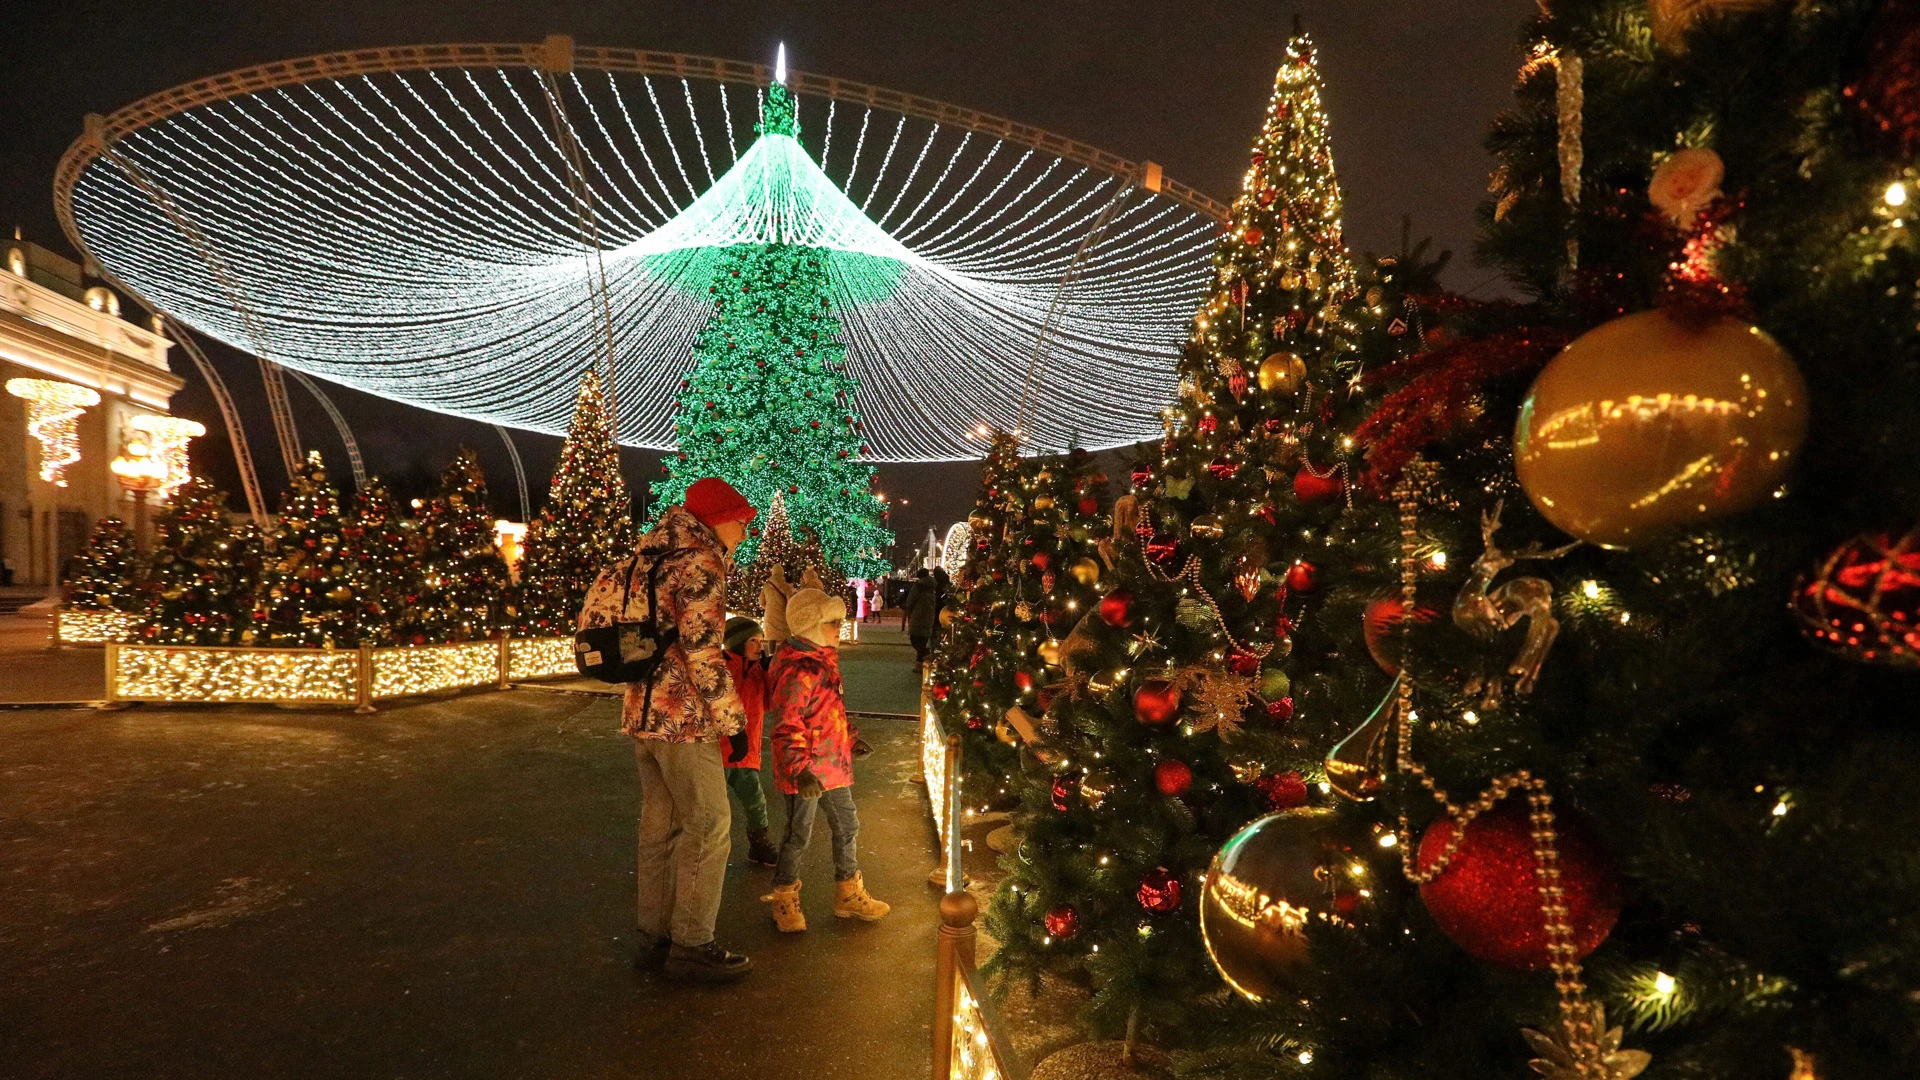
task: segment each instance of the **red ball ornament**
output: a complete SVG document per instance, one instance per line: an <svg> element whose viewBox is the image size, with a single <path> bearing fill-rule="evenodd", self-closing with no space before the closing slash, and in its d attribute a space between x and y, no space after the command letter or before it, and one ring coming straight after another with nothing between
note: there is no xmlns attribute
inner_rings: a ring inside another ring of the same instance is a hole
<svg viewBox="0 0 1920 1080"><path fill-rule="evenodd" d="M1400 669L1398 658L1400 653L1397 630L1402 620L1404 609L1403 601L1396 597L1383 597L1370 602L1366 607L1363 618L1363 631L1367 650L1378 666L1389 675L1397 675ZM1413 618L1417 624L1431 623L1439 618L1439 612L1433 608L1416 607Z"/></svg>
<svg viewBox="0 0 1920 1080"><path fill-rule="evenodd" d="M1227 480L1232 478L1241 466L1237 463L1228 461L1223 458L1210 463L1207 467L1208 474L1218 480Z"/></svg>
<svg viewBox="0 0 1920 1080"><path fill-rule="evenodd" d="M1069 809L1069 800L1073 793L1073 787L1069 783L1066 777L1057 775L1052 779L1051 790L1051 804L1056 811L1065 812Z"/></svg>
<svg viewBox="0 0 1920 1080"><path fill-rule="evenodd" d="M1293 483L1293 488L1296 498L1303 503L1312 504L1331 501L1338 498L1344 490L1344 483L1336 471L1323 476L1317 475L1304 465L1296 474Z"/></svg>
<svg viewBox="0 0 1920 1080"><path fill-rule="evenodd" d="M1244 233L1243 238L1246 244L1250 246L1258 246L1264 239L1264 230L1256 226L1248 228Z"/></svg>
<svg viewBox="0 0 1920 1080"><path fill-rule="evenodd" d="M1131 625L1131 606L1133 598L1130 593L1123 591L1115 591L1102 598L1099 604L1099 613L1102 620L1112 627L1125 628Z"/></svg>
<svg viewBox="0 0 1920 1080"><path fill-rule="evenodd" d="M1062 941L1072 939L1079 932L1080 926L1079 916L1071 905L1060 905L1046 912L1043 918L1043 924L1048 935L1057 940Z"/></svg>
<svg viewBox="0 0 1920 1080"><path fill-rule="evenodd" d="M1177 554L1178 545L1176 541L1169 537L1155 535L1146 540L1143 546L1147 556L1156 562L1163 564L1170 563Z"/></svg>
<svg viewBox="0 0 1920 1080"><path fill-rule="evenodd" d="M983 730L986 726L984 718L977 716L969 716L966 720L966 725L969 730Z"/></svg>
<svg viewBox="0 0 1920 1080"><path fill-rule="evenodd" d="M1166 759L1155 765L1154 772L1154 782L1157 789L1162 795L1169 797L1177 797L1182 795L1190 788L1193 777L1192 768L1186 763L1176 759Z"/></svg>
<svg viewBox="0 0 1920 1080"><path fill-rule="evenodd" d="M1182 900L1182 886L1180 880L1167 868L1159 867L1148 872L1143 878L1137 892L1136 897L1141 906L1150 913L1164 914L1172 912L1179 908Z"/></svg>
<svg viewBox="0 0 1920 1080"><path fill-rule="evenodd" d="M1144 488L1151 484L1152 478L1152 473L1150 469L1140 468L1132 470L1130 474L1130 480L1133 487Z"/></svg>
<svg viewBox="0 0 1920 1080"><path fill-rule="evenodd" d="M1096 498L1089 496L1078 499L1077 510L1081 515L1086 516L1097 514L1099 509L1099 504Z"/></svg>
<svg viewBox="0 0 1920 1080"><path fill-rule="evenodd" d="M1236 646L1229 651L1226 661L1229 670L1235 674L1245 676L1255 675L1260 669L1263 660L1258 656Z"/></svg>
<svg viewBox="0 0 1920 1080"><path fill-rule="evenodd" d="M1439 876L1420 886L1420 895L1437 925L1456 943L1480 961L1503 967L1530 970L1549 967L1548 939L1541 909L1530 815L1523 802L1515 798L1470 821L1454 857ZM1555 815L1560 880L1575 959L1587 956L1605 940L1619 915L1621 886L1609 861L1583 827L1562 812ZM1443 817L1429 826L1419 843L1417 863L1422 873L1438 862L1455 831L1453 820Z"/></svg>
<svg viewBox="0 0 1920 1080"><path fill-rule="evenodd" d="M1034 681L1033 677L1029 672L1023 670L1014 672L1014 681L1018 689L1023 692L1030 691L1034 685Z"/></svg>
<svg viewBox="0 0 1920 1080"><path fill-rule="evenodd" d="M1212 435L1218 430L1218 419L1215 415L1208 413L1201 416L1196 422L1196 428L1203 434Z"/></svg>
<svg viewBox="0 0 1920 1080"><path fill-rule="evenodd" d="M1181 710L1181 696L1179 691L1172 683L1162 680L1147 680L1136 692L1134 698L1134 709L1137 721L1145 726L1158 727L1170 725L1177 719Z"/></svg>
<svg viewBox="0 0 1920 1080"><path fill-rule="evenodd" d="M1276 722L1284 723L1293 717L1295 709L1294 700L1289 696L1267 703L1266 708L1268 717Z"/></svg>
<svg viewBox="0 0 1920 1080"><path fill-rule="evenodd" d="M1819 563L1813 573L1800 575L1792 595L1792 609L1803 633L1817 643L1854 661L1909 668L1920 666L1920 526L1904 534L1866 533L1842 544Z"/></svg>
<svg viewBox="0 0 1920 1080"><path fill-rule="evenodd" d="M1034 554L1030 560L1035 568L1043 571L1048 567L1051 557L1048 552L1041 551Z"/></svg>
<svg viewBox="0 0 1920 1080"><path fill-rule="evenodd" d="M1283 773L1266 775L1255 781L1256 786L1267 799L1271 807L1276 811L1294 809L1305 805L1308 799L1307 785L1300 773L1295 770Z"/></svg>
<svg viewBox="0 0 1920 1080"><path fill-rule="evenodd" d="M1288 588L1295 592L1306 593L1313 591L1315 587L1315 567L1304 559L1296 562L1287 571L1285 579Z"/></svg>

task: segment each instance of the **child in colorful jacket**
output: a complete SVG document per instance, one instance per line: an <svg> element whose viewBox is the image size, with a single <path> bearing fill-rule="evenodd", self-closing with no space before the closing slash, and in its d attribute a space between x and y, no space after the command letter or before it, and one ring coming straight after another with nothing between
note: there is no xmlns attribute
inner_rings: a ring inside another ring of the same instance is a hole
<svg viewBox="0 0 1920 1080"><path fill-rule="evenodd" d="M775 782L786 799L788 826L775 868L773 892L766 897L778 930L797 933L807 927L799 906L798 864L810 840L813 823L823 804L832 836L837 890L833 908L836 917L876 921L891 909L866 892L856 856L858 820L852 796L854 735L847 720L837 653L840 624L846 617L844 602L815 589L801 588L789 598L785 614L790 637L771 665Z"/></svg>
<svg viewBox="0 0 1920 1080"><path fill-rule="evenodd" d="M768 809L761 777L764 714L769 695L768 661L761 625L750 618L735 616L727 621L724 641L725 661L745 711L745 754L735 755L729 750L725 756L727 788L740 804L748 826L748 862L773 867L779 852L771 837Z"/></svg>

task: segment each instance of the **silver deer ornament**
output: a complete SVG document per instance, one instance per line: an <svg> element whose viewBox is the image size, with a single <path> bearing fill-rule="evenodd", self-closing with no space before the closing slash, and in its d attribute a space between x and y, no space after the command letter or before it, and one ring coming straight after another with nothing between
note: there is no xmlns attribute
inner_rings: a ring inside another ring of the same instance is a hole
<svg viewBox="0 0 1920 1080"><path fill-rule="evenodd" d="M1528 576L1509 579L1497 588L1489 588L1497 575L1520 560L1545 560L1559 558L1580 545L1578 541L1546 551L1537 542L1519 551L1505 552L1494 543L1504 506L1503 499L1488 513L1481 514L1481 529L1485 548L1455 600L1452 613L1456 625L1479 638L1490 639L1517 624L1523 618L1529 619L1526 641L1505 673L1517 677L1513 691L1525 695L1533 689L1541 668L1560 627L1552 612L1554 588L1546 579ZM1471 680L1465 690L1470 694L1484 690L1483 706L1497 705L1502 693L1502 677L1483 673Z"/></svg>

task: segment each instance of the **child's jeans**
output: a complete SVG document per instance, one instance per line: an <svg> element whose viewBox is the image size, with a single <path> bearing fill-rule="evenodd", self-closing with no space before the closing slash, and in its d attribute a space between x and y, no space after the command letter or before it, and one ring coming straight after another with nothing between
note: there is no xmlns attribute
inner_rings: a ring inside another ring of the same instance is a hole
<svg viewBox="0 0 1920 1080"><path fill-rule="evenodd" d="M799 862L809 843L816 814L823 804L832 839L836 881L849 880L860 872L855 851L859 824L850 786L827 790L820 798L804 798L797 795L785 795L788 818L786 835L778 856L773 882L777 886L791 885L797 879Z"/></svg>
<svg viewBox="0 0 1920 1080"><path fill-rule="evenodd" d="M759 770L729 767L726 771L726 786L740 804L749 830L763 830L770 827L768 808Z"/></svg>

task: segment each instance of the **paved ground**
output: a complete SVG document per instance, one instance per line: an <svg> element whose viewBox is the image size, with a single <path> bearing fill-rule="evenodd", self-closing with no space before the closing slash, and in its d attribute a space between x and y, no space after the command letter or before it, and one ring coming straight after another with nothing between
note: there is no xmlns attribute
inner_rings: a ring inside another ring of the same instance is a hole
<svg viewBox="0 0 1920 1080"><path fill-rule="evenodd" d="M863 861L873 893L895 905L887 921L857 925L830 917L827 837L817 835L804 876L811 931L777 936L759 903L771 871L746 867L737 841L720 928L723 941L754 956L758 971L733 989L686 989L632 969L634 764L609 698L525 690L392 706L373 716L269 710L0 711L0 1077L504 1077L896 1078L926 1074L937 898L924 882L932 849L912 724L869 719L863 725L877 752L858 767ZM910 652L870 643L849 651L850 698L870 711L912 712Z"/></svg>

